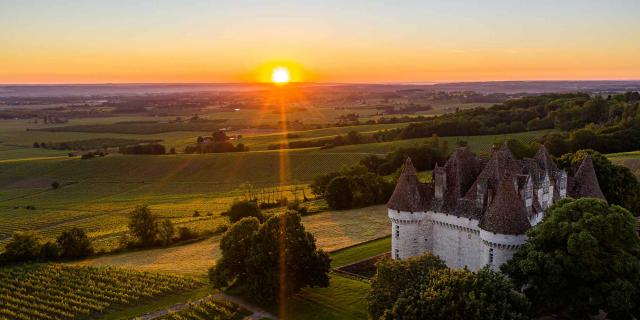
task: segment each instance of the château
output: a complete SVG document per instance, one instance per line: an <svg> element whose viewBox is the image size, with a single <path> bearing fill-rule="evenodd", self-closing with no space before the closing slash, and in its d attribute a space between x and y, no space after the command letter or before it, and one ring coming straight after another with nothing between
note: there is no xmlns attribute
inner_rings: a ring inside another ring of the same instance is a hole
<svg viewBox="0 0 640 320"><path fill-rule="evenodd" d="M488 265L495 270L510 259L518 248L524 244L527 238L525 233L543 219L546 209L559 200L566 197L592 197L604 199L590 156L585 158L573 176L568 176L567 172L558 168L545 147L541 146L533 158L516 159L504 143L500 148L494 147L490 156L486 157L477 156L466 147L457 148L443 166L436 166L432 174L432 182L422 184L418 179L411 159L407 159L394 191L387 205L392 231L392 259L403 259L431 252L444 260L449 267L476 270Z"/></svg>

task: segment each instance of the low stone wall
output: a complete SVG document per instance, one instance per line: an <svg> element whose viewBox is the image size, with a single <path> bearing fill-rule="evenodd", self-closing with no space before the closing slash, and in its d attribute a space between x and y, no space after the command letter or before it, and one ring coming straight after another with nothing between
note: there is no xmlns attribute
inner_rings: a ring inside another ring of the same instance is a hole
<svg viewBox="0 0 640 320"><path fill-rule="evenodd" d="M390 252L386 252L360 261L333 269L334 272L361 280L369 281L375 274L375 264L381 259L386 259L390 258L391 254Z"/></svg>

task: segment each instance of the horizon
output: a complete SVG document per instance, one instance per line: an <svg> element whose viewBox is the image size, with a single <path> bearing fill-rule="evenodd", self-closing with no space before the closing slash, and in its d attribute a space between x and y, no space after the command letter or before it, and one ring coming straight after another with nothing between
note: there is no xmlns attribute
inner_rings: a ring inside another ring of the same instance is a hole
<svg viewBox="0 0 640 320"><path fill-rule="evenodd" d="M240 83L269 82L271 69L284 66L290 70L292 82L320 83L435 83L503 81L614 80L640 79L640 43L635 40L640 32L640 23L633 14L640 11L640 2L629 0L617 0L614 5L593 1L518 3L502 0L479 2L468 0L451 3L432 1L409 1L396 6L377 1L344 3L336 2L315 3L304 1L265 2L247 1L239 3L198 0L181 3L166 1L131 3L120 1L105 3L97 1L27 2L8 0L0 4L0 41L4 44L0 56L0 84L184 83Z"/></svg>

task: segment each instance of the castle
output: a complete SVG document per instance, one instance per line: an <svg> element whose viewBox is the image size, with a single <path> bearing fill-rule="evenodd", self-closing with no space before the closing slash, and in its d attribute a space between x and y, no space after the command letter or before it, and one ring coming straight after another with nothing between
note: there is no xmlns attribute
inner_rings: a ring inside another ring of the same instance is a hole
<svg viewBox="0 0 640 320"><path fill-rule="evenodd" d="M436 165L431 183L420 183L411 160L407 159L394 191L387 205L392 229L392 259L403 259L429 252L438 256L451 268L467 268L474 271L488 265L495 270L510 259L518 248L526 241L526 231L541 221L547 208L557 201L568 196L573 198L586 197L604 198L596 176L591 157L585 157L574 176L568 176L566 171L559 169L542 145L533 158L516 159L505 144L499 148L494 148L490 157L478 157L467 148L457 148L442 167Z"/></svg>

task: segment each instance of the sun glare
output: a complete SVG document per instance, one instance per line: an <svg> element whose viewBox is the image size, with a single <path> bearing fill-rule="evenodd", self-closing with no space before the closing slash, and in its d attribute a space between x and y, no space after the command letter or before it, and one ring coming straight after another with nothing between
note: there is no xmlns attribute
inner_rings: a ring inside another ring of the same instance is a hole
<svg viewBox="0 0 640 320"><path fill-rule="evenodd" d="M285 84L289 82L290 80L290 75L289 70L285 67L277 67L273 69L271 78L273 83L278 84Z"/></svg>

